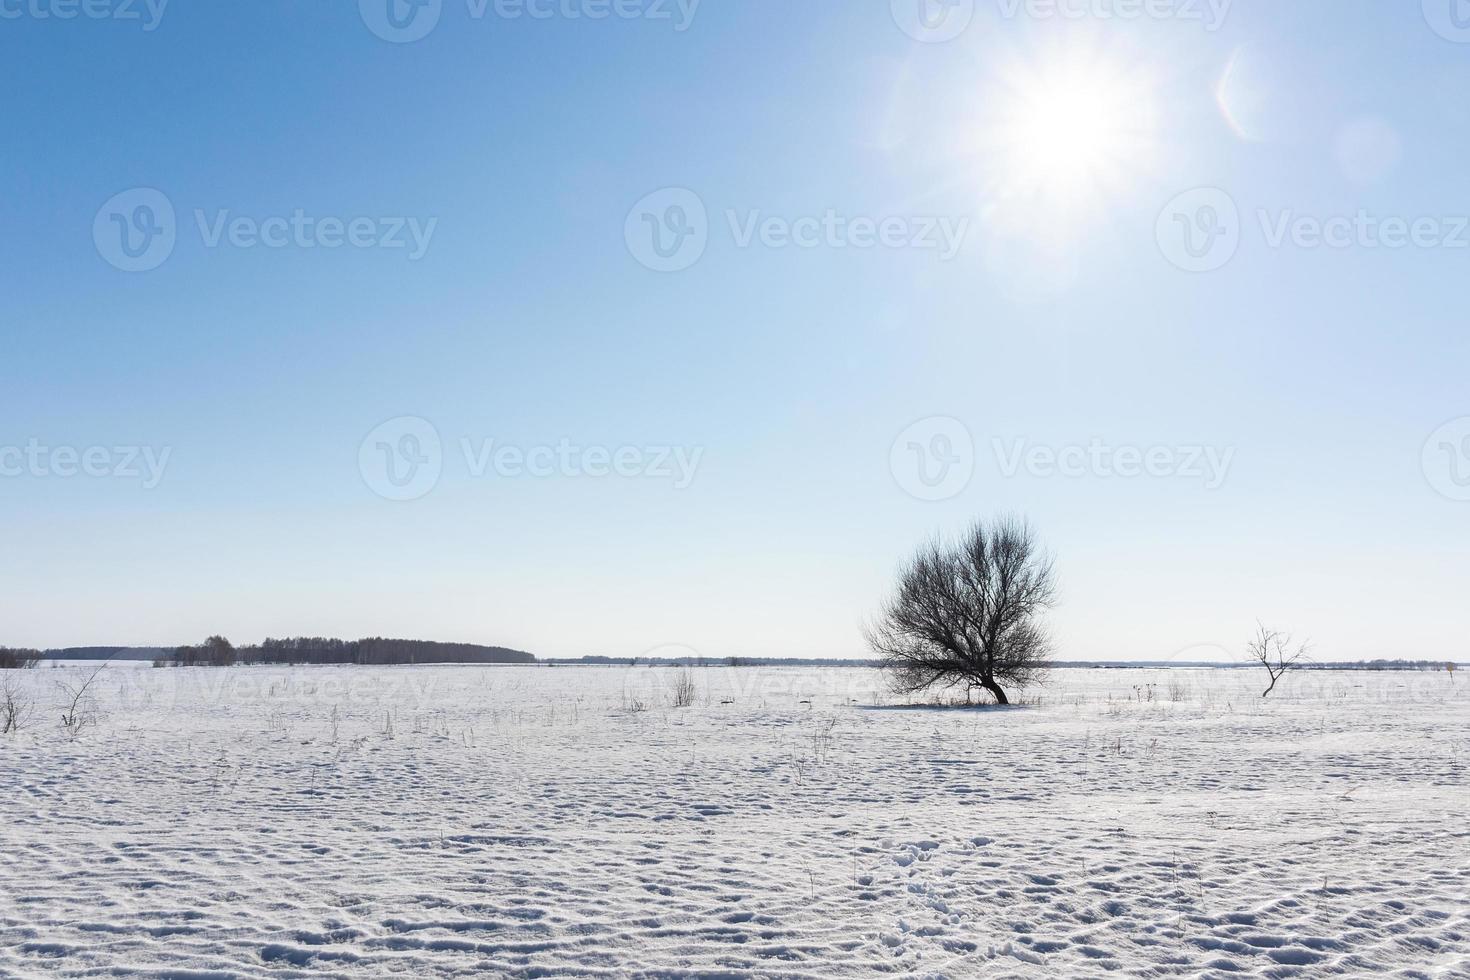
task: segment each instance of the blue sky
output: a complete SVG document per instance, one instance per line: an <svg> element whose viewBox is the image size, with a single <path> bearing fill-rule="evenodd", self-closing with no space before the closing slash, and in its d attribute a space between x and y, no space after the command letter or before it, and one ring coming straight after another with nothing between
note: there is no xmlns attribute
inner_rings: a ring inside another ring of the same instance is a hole
<svg viewBox="0 0 1470 980"><path fill-rule="evenodd" d="M0 644L181 643L220 631L240 642L293 634L409 636L515 645L544 655L632 654L675 643L707 654L854 656L898 560L923 538L1002 511L1028 514L1057 556L1064 598L1053 618L1062 657L1219 659L1239 652L1257 618L1314 637L1319 657L1421 656L1462 659L1470 458L1464 315L1470 41L1436 5L1333 2L1207 4L1158 0L1161 17L1124 17L1130 0L1075 0L1061 18L1046 4L958 0L952 40L916 39L902 4L625 3L626 18L590 19L598 0L560 0L539 19L447 0L424 38L395 44L370 30L376 0L231 4L95 5L120 17L57 18L65 0L0 4L0 75L9 90L0 150L4 351L0 390ZM127 271L114 237L135 218L139 189L157 191L172 210L173 249L148 271ZM703 251L673 272L651 269L639 227L674 228L669 201L697 201ZM1223 200L1228 235L1193 270L1170 229L1202 229ZM407 454L433 461L415 500L398 500L382 466ZM953 256L933 246L941 219L963 232ZM861 226L888 221L893 247L865 245ZM556 460L542 477L515 466L515 452ZM1420 224L1417 240L1389 248L1394 221ZM323 245L356 219L365 245ZM1156 453L1151 471L1125 477L1130 453ZM297 216L314 230L259 245ZM94 452L90 476L55 451ZM1329 248L1312 229L1332 225L1347 244Z"/></svg>

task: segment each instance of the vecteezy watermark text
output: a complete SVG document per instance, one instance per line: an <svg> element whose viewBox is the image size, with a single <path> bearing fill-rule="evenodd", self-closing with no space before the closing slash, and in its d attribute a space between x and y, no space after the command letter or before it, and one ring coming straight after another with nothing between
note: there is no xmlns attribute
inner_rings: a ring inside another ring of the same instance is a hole
<svg viewBox="0 0 1470 980"><path fill-rule="evenodd" d="M213 250L224 249L377 249L406 252L408 261L419 261L427 253L438 225L438 217L388 216L353 216L314 215L299 207L286 214L261 217L238 215L227 209L193 210L193 223L203 247ZM134 188L114 196L100 208L93 221L93 240L99 255L110 264L125 272L147 272L162 266L174 252L180 232L175 208L168 196L153 188Z"/></svg>
<svg viewBox="0 0 1470 980"><path fill-rule="evenodd" d="M694 481L704 456L704 447L669 445L582 445L565 438L549 444L517 445L490 438L479 439L464 437L457 442L468 478L539 479L644 479L668 481L676 490L687 489ZM387 421L370 432L359 447L359 469L366 485L384 499L404 501L422 498L437 486L445 465L443 443L435 426L420 417L401 417Z"/></svg>
<svg viewBox="0 0 1470 980"><path fill-rule="evenodd" d="M476 442L466 438L459 441L469 475L479 479L489 474L505 478L530 477L544 479L557 477L576 478L646 478L670 480L675 489L686 489L692 484L704 453L703 447L664 446L581 446L563 438L554 445L521 446L497 443L493 438Z"/></svg>
<svg viewBox="0 0 1470 980"><path fill-rule="evenodd" d="M953 260L963 246L972 224L969 216L850 215L830 208L819 213L795 216L771 215L759 209L727 209L723 215L735 248L892 250L908 249L937 252L941 261ZM659 272L675 272L691 268L705 253L712 231L708 211L702 197L687 188L665 188L641 198L626 216L624 234L628 250L641 265Z"/></svg>
<svg viewBox="0 0 1470 980"><path fill-rule="evenodd" d="M1298 214L1292 208L1276 212L1260 209L1257 215L1267 245L1275 250L1288 245L1304 249L1323 247L1334 249L1402 249L1408 247L1424 249L1470 249L1470 215L1405 217L1376 215L1362 208L1353 214L1324 217Z"/></svg>
<svg viewBox="0 0 1470 980"><path fill-rule="evenodd" d="M0 0L0 20L18 20L27 19L40 21L53 20L66 21L79 19L99 21L138 22L145 33L158 29L170 0Z"/></svg>
<svg viewBox="0 0 1470 980"><path fill-rule="evenodd" d="M534 20L642 20L671 22L674 31L682 33L691 27L702 0L465 0L470 18L478 20L490 15L507 20L529 19Z"/></svg>
<svg viewBox="0 0 1470 980"><path fill-rule="evenodd" d="M139 480L143 489L153 490L162 482L172 453L172 447L132 446L51 446L42 444L39 439L30 438L24 446L0 446L0 478L109 478Z"/></svg>
<svg viewBox="0 0 1470 980"><path fill-rule="evenodd" d="M417 261L426 254L438 223L438 218L421 219L414 217L358 217L347 219L329 216L320 218L307 215L303 209L297 209L289 216L278 216L261 219L245 216L232 217L228 209L209 213L198 209L193 214L202 240L206 248L218 248L222 245L244 249L259 247L281 249L290 247L335 249L345 246L358 249L408 249L408 260Z"/></svg>
<svg viewBox="0 0 1470 980"><path fill-rule="evenodd" d="M671 23L674 32L686 32L692 25L702 0L464 0L465 13L472 22L493 17L501 20L570 21L636 20ZM362 21L373 34L385 41L404 44L422 40L436 29L444 16L445 0L359 0L359 11Z"/></svg>
<svg viewBox="0 0 1470 980"><path fill-rule="evenodd" d="M1112 21L1165 20L1200 22L1206 31L1214 32L1223 25L1235 0L996 0L1002 16L1007 19L1062 20L1074 21L1089 20Z"/></svg>
<svg viewBox="0 0 1470 980"><path fill-rule="evenodd" d="M1093 439L1085 446L1076 444L1057 447L1032 444L1026 439L1005 440L997 438L992 440L992 448L1002 476L1013 479L1022 472L1038 478L1061 477L1192 479L1201 481L1206 490L1214 490L1224 485L1236 453L1235 447L1222 448L1204 445L1111 446L1099 439Z"/></svg>
<svg viewBox="0 0 1470 980"><path fill-rule="evenodd" d="M1216 490L1226 483L1237 449L1200 444L1176 445L1112 445L1096 437L1085 444L1043 445L1024 438L993 438L989 442L999 476L1008 480L1024 474L1036 478L1159 479L1196 480L1207 490ZM899 487L915 498L932 502L953 499L965 491L973 480L979 455L971 430L956 417L936 416L919 420L905 428L890 445L889 469Z"/></svg>
<svg viewBox="0 0 1470 980"><path fill-rule="evenodd" d="M741 212L732 209L724 212L734 241L738 248L747 248L754 244L773 249L792 247L805 249L826 248L939 250L939 259L946 261L953 259L962 246L970 225L970 217L923 216L849 217L830 209L819 215L791 218L764 215L760 210Z"/></svg>
<svg viewBox="0 0 1470 980"><path fill-rule="evenodd" d="M994 0L998 15L1007 20L1019 19L1080 21L1084 20L1111 21L1167 20L1200 23L1206 31L1218 31L1223 25L1235 0ZM895 22L904 33L923 43L942 43L953 40L966 32L973 22L978 5L977 0L890 0L890 12Z"/></svg>
<svg viewBox="0 0 1470 980"><path fill-rule="evenodd" d="M1319 215L1301 213L1291 208L1278 209L1258 208L1253 214L1264 244L1272 250L1296 249L1365 250L1470 250L1470 214L1402 216L1376 213L1364 208L1349 214ZM1159 249L1172 264L1191 272L1208 272L1222 268L1232 260L1240 247L1247 226L1233 197L1219 188L1197 188L1179 195L1166 205L1155 224Z"/></svg>

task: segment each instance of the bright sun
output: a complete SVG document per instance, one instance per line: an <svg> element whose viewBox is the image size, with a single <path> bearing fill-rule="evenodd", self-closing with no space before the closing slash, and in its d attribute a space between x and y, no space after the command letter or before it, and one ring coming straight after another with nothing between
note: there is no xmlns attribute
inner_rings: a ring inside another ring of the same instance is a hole
<svg viewBox="0 0 1470 980"><path fill-rule="evenodd" d="M1041 67L1013 68L1001 80L1001 96L989 112L979 153L988 163L994 190L1001 198L1025 200L1033 205L1077 208L1094 206L1133 183L1153 162L1156 134L1153 86L1141 75L1095 57L1074 57Z"/></svg>

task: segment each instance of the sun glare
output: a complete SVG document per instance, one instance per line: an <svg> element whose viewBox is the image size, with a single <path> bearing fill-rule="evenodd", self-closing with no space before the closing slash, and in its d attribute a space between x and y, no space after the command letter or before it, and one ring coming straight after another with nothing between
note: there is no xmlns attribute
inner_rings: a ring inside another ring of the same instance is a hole
<svg viewBox="0 0 1470 980"><path fill-rule="evenodd" d="M1043 67L1011 70L1002 82L1003 95L986 126L982 156L988 160L995 189L1001 197L1025 200L1034 205L1075 208L1100 205L1105 198L1125 190L1152 162L1155 135L1153 88L1137 73L1098 59L1077 57Z"/></svg>
<svg viewBox="0 0 1470 980"><path fill-rule="evenodd" d="M1109 101L1103 94L1072 82L1037 92L1024 103L1016 125L1013 150L1016 164L1022 173L1033 175L1038 183L1061 190L1075 187L1093 178L1123 154L1122 134Z"/></svg>

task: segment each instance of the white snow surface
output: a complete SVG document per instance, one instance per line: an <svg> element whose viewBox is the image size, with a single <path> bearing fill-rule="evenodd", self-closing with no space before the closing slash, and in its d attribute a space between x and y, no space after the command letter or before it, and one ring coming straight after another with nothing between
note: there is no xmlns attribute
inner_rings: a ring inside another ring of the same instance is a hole
<svg viewBox="0 0 1470 980"><path fill-rule="evenodd" d="M96 679L75 737L63 730L61 685L85 678L86 665L8 673L35 708L29 727L0 739L0 975L198 978L673 977L1470 977L1470 677L1444 673L1295 673L1263 702L1263 677L1246 670L1057 670L1024 707L978 710L901 707L869 669L694 667L695 704L673 707L676 668L484 666L165 669L111 664Z"/></svg>

